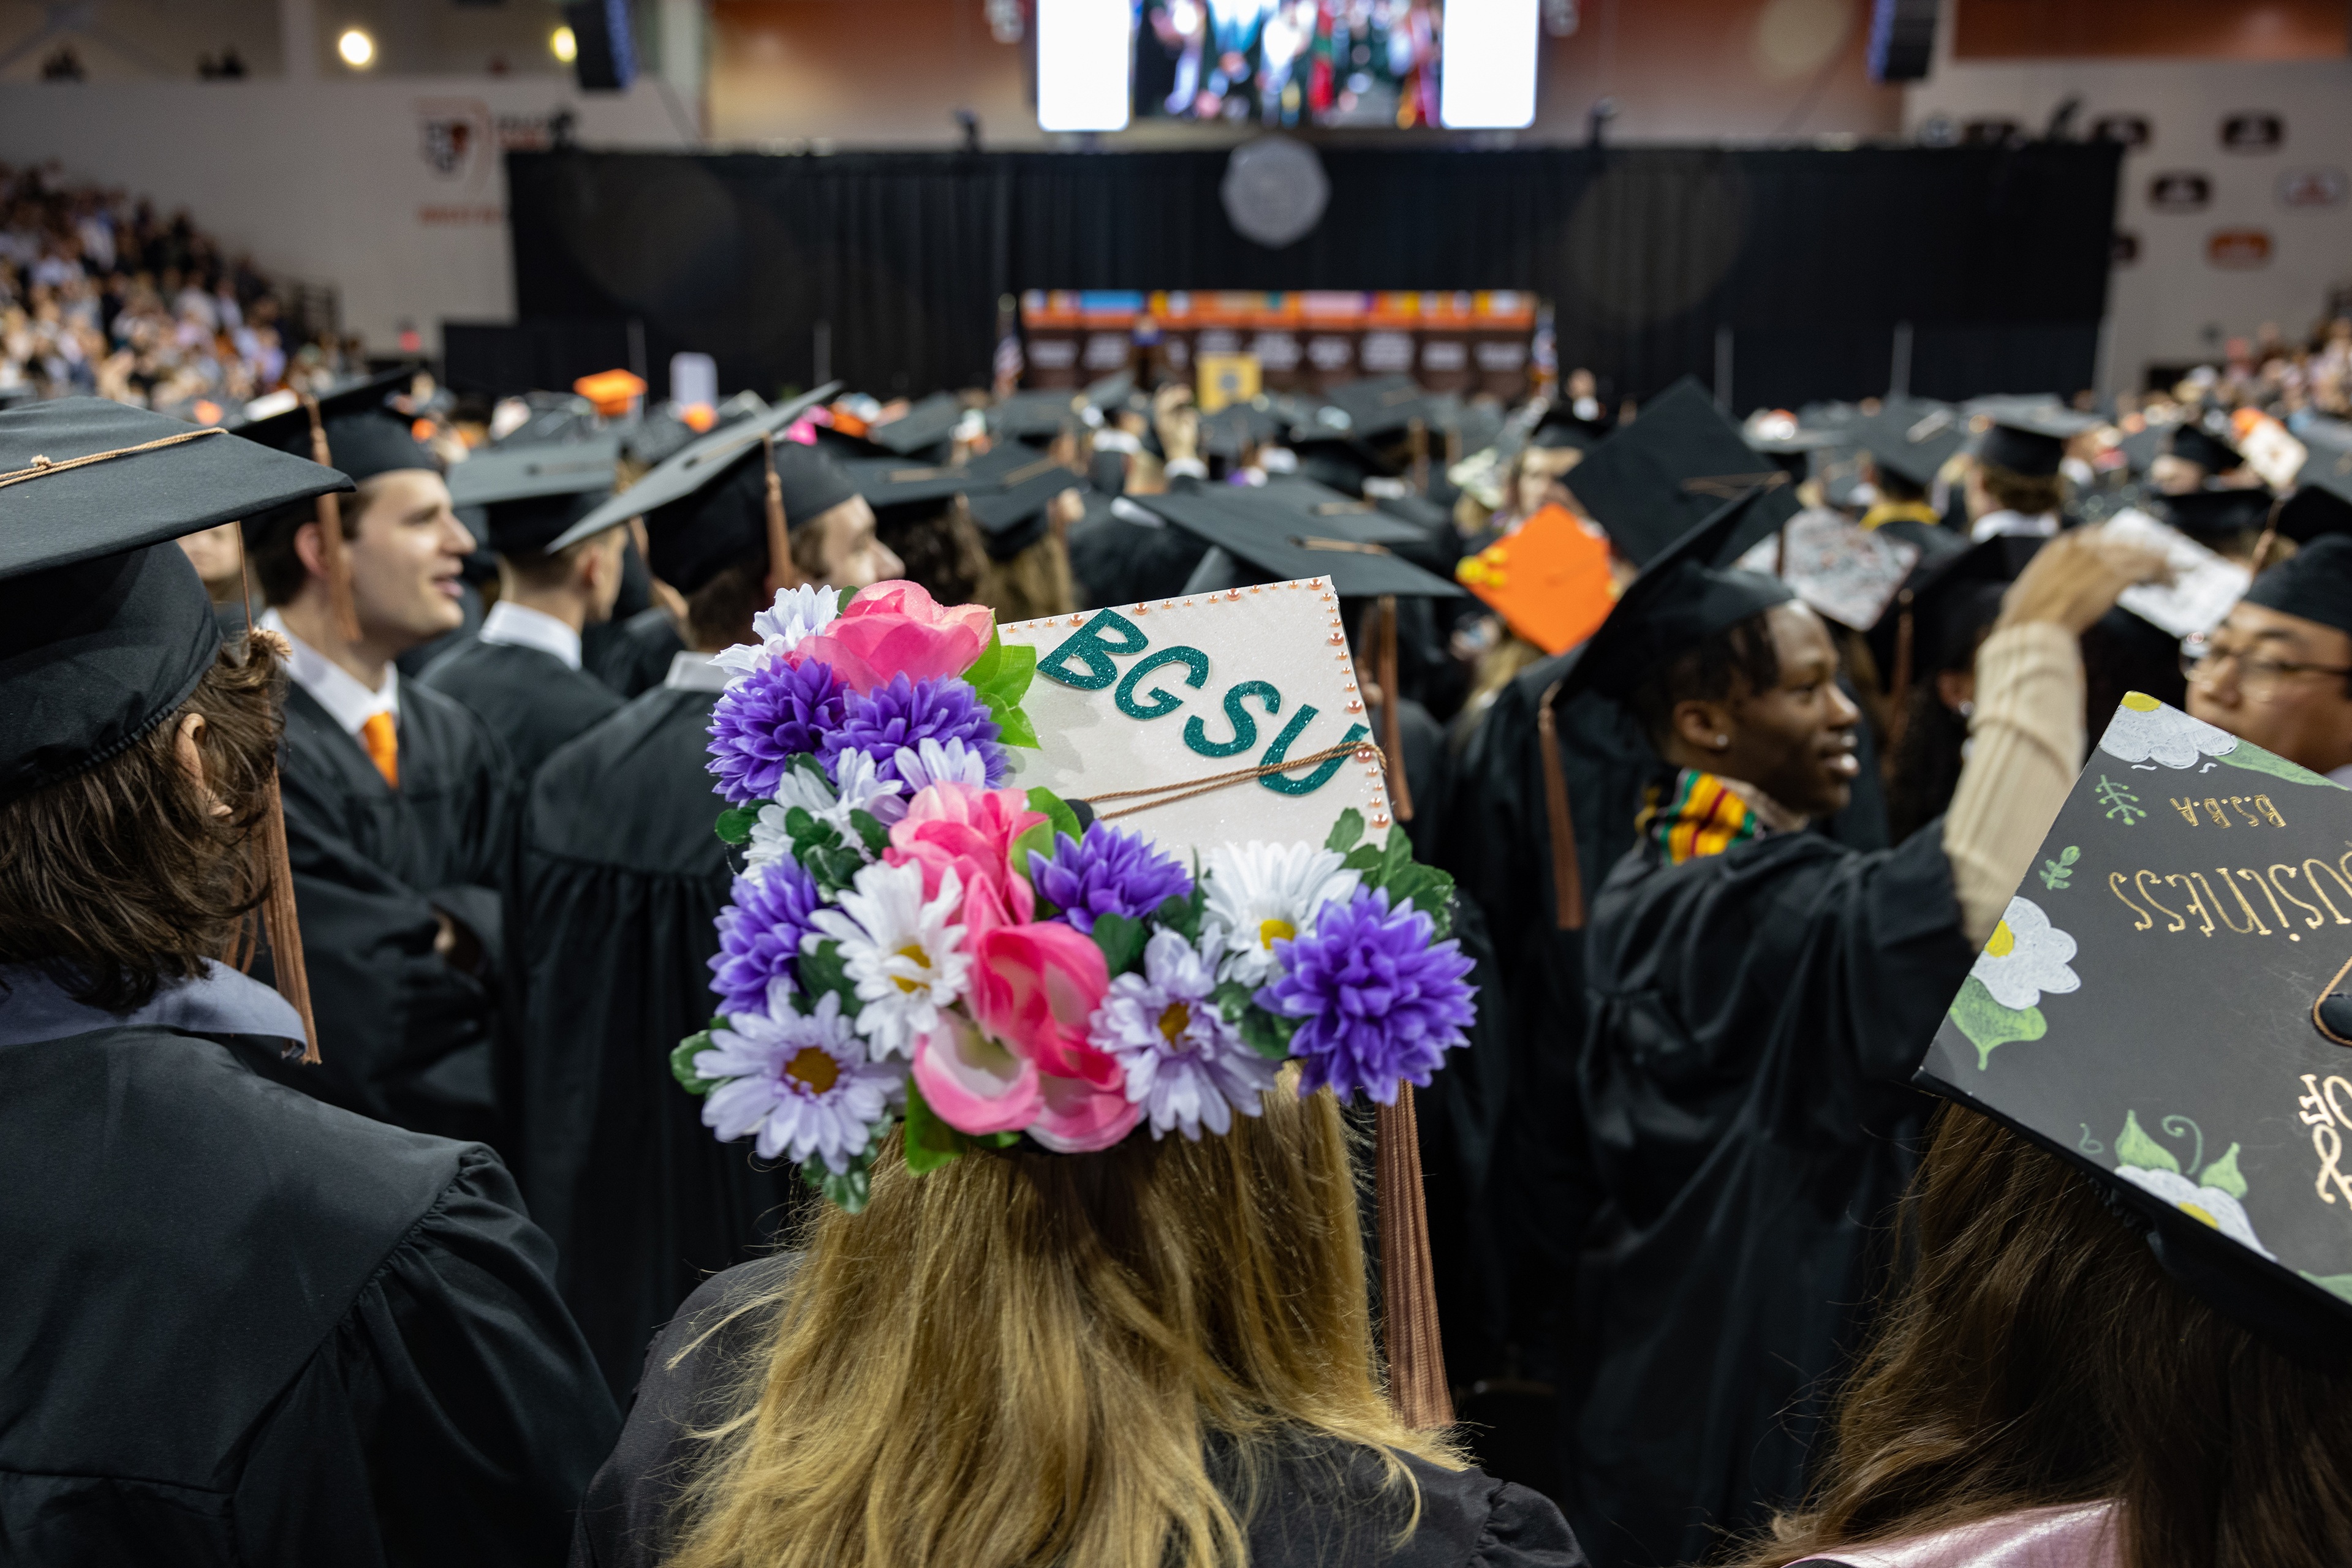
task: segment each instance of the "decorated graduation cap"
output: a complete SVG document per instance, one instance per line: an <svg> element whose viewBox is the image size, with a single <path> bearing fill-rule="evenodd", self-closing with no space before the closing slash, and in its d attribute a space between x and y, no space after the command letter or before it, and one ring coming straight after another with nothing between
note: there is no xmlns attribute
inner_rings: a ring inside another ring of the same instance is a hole
<svg viewBox="0 0 2352 1568"><path fill-rule="evenodd" d="M1725 514L1725 502L1764 486L1757 510L1741 512L1742 527L1769 532L1798 508L1783 472L1756 452L1695 380L1686 376L1642 408L1637 419L1621 427L1566 476L1563 482L1590 516L1604 528L1617 552L1645 568L1703 523ZM1742 538L1734 555L1753 538Z"/></svg>
<svg viewBox="0 0 2352 1568"><path fill-rule="evenodd" d="M2340 1363L2352 1336L2352 1173L2344 1160L2352 1126L2352 791L2137 692L2116 710L2001 920L1952 1003L1917 1073L1919 1085L1989 1115L2088 1173L2140 1228L2168 1271L2219 1311L2291 1354Z"/></svg>
<svg viewBox="0 0 2352 1568"><path fill-rule="evenodd" d="M1947 404L1919 400L1889 398L1878 412L1850 427L1877 470L1923 492L1932 485L1947 461L1965 445L1969 433L1961 413Z"/></svg>
<svg viewBox="0 0 2352 1568"><path fill-rule="evenodd" d="M0 503L9 520L0 531L0 800L30 793L120 755L166 721L188 698L218 655L222 640L208 594L175 539L221 523L351 488L346 476L283 452L104 400L78 398L40 402L0 413ZM318 1057L273 778L271 821L263 847L270 866L270 891L265 909L281 988L302 1017L311 1061Z"/></svg>
<svg viewBox="0 0 2352 1568"><path fill-rule="evenodd" d="M613 494L619 447L617 437L604 434L588 439L531 444L514 447L492 447L453 468L448 480L453 506L463 511L479 511L488 547L504 556L541 551Z"/></svg>
<svg viewBox="0 0 2352 1568"><path fill-rule="evenodd" d="M1990 422L1978 440L1977 455L1981 462L2027 477L2045 477L2058 474L2067 440L2096 427L2098 420L2052 402L1993 402L1983 410Z"/></svg>
<svg viewBox="0 0 2352 1568"><path fill-rule="evenodd" d="M656 575L688 594L764 539L773 557L787 553L787 527L805 522L856 494L835 461L814 447L777 438L802 413L838 389L836 382L705 435L646 474L636 484L596 506L543 548L552 553L638 516L646 518L650 546L648 566Z"/></svg>
<svg viewBox="0 0 2352 1568"><path fill-rule="evenodd" d="M1456 563L1455 578L1506 622L1515 634L1556 656L1589 638L1610 614L1616 599L1606 541L1563 507L1552 505L1539 509L1514 532Z"/></svg>
<svg viewBox="0 0 2352 1568"><path fill-rule="evenodd" d="M1870 632L1893 606L1920 557L1918 547L1882 530L1866 530L1840 513L1824 507L1801 510L1779 529L1752 544L1736 563L1743 570L1776 575L1790 584L1800 599L1826 618L1857 631Z"/></svg>

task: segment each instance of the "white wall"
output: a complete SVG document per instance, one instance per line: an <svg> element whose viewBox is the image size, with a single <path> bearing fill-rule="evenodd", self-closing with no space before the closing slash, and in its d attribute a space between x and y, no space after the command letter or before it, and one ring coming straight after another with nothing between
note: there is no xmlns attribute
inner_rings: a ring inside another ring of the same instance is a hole
<svg viewBox="0 0 2352 1568"><path fill-rule="evenodd" d="M2083 98L2074 133L2081 136L2104 114L2145 116L2152 138L2123 160L2116 226L2139 238L2138 258L2116 268L2103 366L2106 391L2138 386L2146 365L2217 359L2224 337L2252 335L2268 321L2293 337L2306 331L2322 310L2331 288L2352 282L2352 58L2278 62L2122 60L1956 63L1948 54L1948 24L1931 78L1906 93L1906 125L1914 132L1938 114L1958 124L1981 117L2006 117L2038 136L2056 107L2072 95ZM2225 118L2248 111L2274 113L2284 120L2284 137L2274 152L2225 151L2220 134ZM2171 171L2201 173L2211 182L2211 202L2200 212L2159 212L2148 202L2152 179ZM2215 265L2207 249L2217 230L2261 230L2271 241L2267 263L2244 270ZM2313 169L2333 171L2336 199L2329 206L2291 206L2280 194L2283 175Z"/></svg>
<svg viewBox="0 0 2352 1568"><path fill-rule="evenodd" d="M68 175L152 197L164 213L183 207L232 255L247 252L266 272L339 287L346 331L362 333L372 350L390 352L404 322L423 330L427 352L437 352L441 319L511 319L513 308L501 148L544 146L551 114L570 108L583 145L677 148L694 141L697 110L659 82L643 78L625 94L582 94L562 79L383 78L374 80L0 84L0 162L19 165L58 160Z"/></svg>

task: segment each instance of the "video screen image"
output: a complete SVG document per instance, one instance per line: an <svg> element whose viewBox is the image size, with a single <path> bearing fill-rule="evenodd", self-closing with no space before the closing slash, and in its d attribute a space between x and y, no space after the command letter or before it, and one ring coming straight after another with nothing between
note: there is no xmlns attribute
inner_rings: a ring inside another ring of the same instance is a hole
<svg viewBox="0 0 2352 1568"><path fill-rule="evenodd" d="M1220 120L1272 126L1434 127L1438 120L1442 6L1434 0L1139 0L1135 37L1134 110L1137 118Z"/></svg>

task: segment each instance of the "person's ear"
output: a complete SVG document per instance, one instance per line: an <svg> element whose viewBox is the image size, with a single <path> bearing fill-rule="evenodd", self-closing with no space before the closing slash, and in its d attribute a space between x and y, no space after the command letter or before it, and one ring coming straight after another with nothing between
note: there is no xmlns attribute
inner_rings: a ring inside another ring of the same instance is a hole
<svg viewBox="0 0 2352 1568"><path fill-rule="evenodd" d="M1731 724L1727 704L1702 699L1687 699L1676 704L1669 718L1674 736L1685 745L1703 754L1718 754L1728 750L1731 743Z"/></svg>
<svg viewBox="0 0 2352 1568"><path fill-rule="evenodd" d="M210 787L199 742L206 727L206 719L199 713L187 713L181 717L173 741L175 758L192 785L205 802L208 813L215 818L230 816L231 809L219 800Z"/></svg>
<svg viewBox="0 0 2352 1568"><path fill-rule="evenodd" d="M1936 695L1940 704L1948 710L1965 715L1971 711L1974 684L1973 673L1969 671L1947 671L1938 673L1936 678Z"/></svg>

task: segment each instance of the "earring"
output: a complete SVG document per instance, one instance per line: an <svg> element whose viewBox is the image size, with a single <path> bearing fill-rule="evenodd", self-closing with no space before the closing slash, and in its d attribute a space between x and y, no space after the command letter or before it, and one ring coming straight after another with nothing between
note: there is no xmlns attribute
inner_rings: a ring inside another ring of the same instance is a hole
<svg viewBox="0 0 2352 1568"><path fill-rule="evenodd" d="M1714 737L1713 744L1716 749L1723 749L1727 748L1728 739L1727 736L1719 735Z"/></svg>

